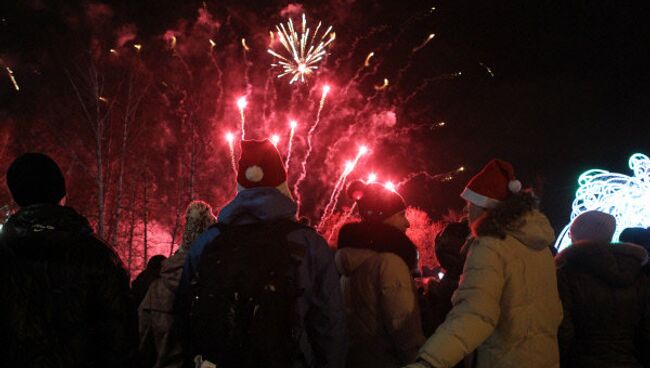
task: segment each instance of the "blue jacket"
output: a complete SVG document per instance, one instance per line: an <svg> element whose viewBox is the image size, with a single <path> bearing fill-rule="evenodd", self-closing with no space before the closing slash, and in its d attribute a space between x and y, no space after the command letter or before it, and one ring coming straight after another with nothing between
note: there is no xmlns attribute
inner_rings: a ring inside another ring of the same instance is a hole
<svg viewBox="0 0 650 368"><path fill-rule="evenodd" d="M299 286L304 292L298 303L297 307L302 325L301 330L300 347L310 367L344 367L346 355L346 344L343 300L337 271L334 262L334 258L324 239L312 229L298 229L288 235L289 241L304 245L307 251L299 270ZM220 211L217 222L229 225L241 225L285 219L295 219L296 205L293 201L274 188L262 187L240 191L235 198ZM199 236L191 246L185 263L179 287L179 295L183 295L193 277L196 273L201 255L206 246L219 236L219 231L215 226Z"/></svg>

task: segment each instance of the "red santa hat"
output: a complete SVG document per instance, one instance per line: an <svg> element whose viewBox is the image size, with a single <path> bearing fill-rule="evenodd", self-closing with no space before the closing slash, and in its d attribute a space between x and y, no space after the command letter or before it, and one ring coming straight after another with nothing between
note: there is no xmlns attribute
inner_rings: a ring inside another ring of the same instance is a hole
<svg viewBox="0 0 650 368"><path fill-rule="evenodd" d="M513 193L517 193L521 190L522 186L521 182L517 180L514 175L514 170L511 164L503 160L493 159L476 175L471 179L462 193L461 197L466 200L477 206L485 208L494 208L502 201L506 199Z"/></svg>
<svg viewBox="0 0 650 368"><path fill-rule="evenodd" d="M287 185L287 175L283 161L276 147L272 144L270 140L267 139L263 140L245 140L241 142L241 154L237 176L238 190L250 189L260 187L272 187L276 188L291 198L291 195Z"/></svg>

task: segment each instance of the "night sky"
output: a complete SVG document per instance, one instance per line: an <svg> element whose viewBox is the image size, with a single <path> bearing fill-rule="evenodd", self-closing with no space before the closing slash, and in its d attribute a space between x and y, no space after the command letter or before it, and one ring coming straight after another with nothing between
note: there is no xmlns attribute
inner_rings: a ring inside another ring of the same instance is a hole
<svg viewBox="0 0 650 368"><path fill-rule="evenodd" d="M382 151L391 170L399 170L403 160L414 163L402 175L419 168L438 173L463 165L468 171L451 182L438 183L419 178L406 185L402 191L408 201L439 217L449 207L461 208L462 202L457 197L468 178L493 156L511 161L524 184L535 187L541 195L543 208L558 231L567 220L578 174L587 169L596 167L628 174L627 159L634 152L650 153L650 35L647 10L636 2L594 1L373 1L335 0L327 2L302 2L308 14L332 23L337 31L337 43L332 53L345 54L356 37L383 25L399 30L404 21L435 6L434 14L416 19L395 42L396 48L384 60L375 80L404 64L409 50L431 32L437 35L428 47L416 55L399 88L417 84L421 79L461 71L462 77L440 81L417 96L411 107L397 108L399 116L427 127L444 120L445 128L415 130L417 160L409 156L408 139L384 144L401 146L399 160L387 158L389 150ZM3 171L15 155L28 150L41 150L56 146L57 142L45 144L33 131L48 111L57 100L46 99L37 89L47 89L56 95L63 67L90 42L83 25L75 28L69 19L82 19L87 2L33 0L1 5L0 55L13 69L22 89L17 94L4 71L0 76L0 131L11 124L0 151ZM193 1L105 1L113 11L113 24L136 24L139 39L152 40L177 25L180 19L192 19L203 2ZM231 25L227 35L234 41L271 28L280 19L277 15L288 2L207 2L207 8L220 19L230 16ZM348 61L357 65L374 46L391 40L388 33L360 48ZM115 35L107 31L99 38L108 44L114 41ZM0 188L0 202L8 202L8 192ZM209 186L214 178L202 178ZM334 60L328 60L330 72Z"/></svg>

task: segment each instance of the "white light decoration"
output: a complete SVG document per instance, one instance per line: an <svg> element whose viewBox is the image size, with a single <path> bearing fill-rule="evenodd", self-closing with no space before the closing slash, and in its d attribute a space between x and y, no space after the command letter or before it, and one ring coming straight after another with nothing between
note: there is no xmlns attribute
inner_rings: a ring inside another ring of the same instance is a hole
<svg viewBox="0 0 650 368"><path fill-rule="evenodd" d="M571 244L568 231L574 219L579 215L587 211L596 210L611 214L616 218L617 228L613 238L618 239L621 232L625 229L631 227L650 227L650 158L644 154L636 153L629 158L629 166L633 173L633 176L596 169L585 171L578 179L579 186L574 199L569 223L562 231L555 244L557 249L561 250Z"/></svg>

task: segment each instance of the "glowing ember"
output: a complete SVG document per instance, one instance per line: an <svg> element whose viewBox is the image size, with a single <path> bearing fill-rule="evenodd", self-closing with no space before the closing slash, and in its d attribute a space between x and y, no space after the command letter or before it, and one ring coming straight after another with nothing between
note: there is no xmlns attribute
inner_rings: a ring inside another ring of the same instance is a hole
<svg viewBox="0 0 650 368"><path fill-rule="evenodd" d="M141 51L142 45L140 44L134 44L134 48L139 52Z"/></svg>
<svg viewBox="0 0 650 368"><path fill-rule="evenodd" d="M209 42L211 46L211 49L215 47L216 45L216 43L211 39L209 39Z"/></svg>
<svg viewBox="0 0 650 368"><path fill-rule="evenodd" d="M286 24L280 24L276 26L276 31L279 41L283 48L277 51L271 48L267 49L268 53L275 57L277 61L270 65L283 69L277 77L291 76L289 83L292 84L297 81L304 82L306 77L314 73L318 68L319 62L324 58L327 53L327 49L335 39L335 34L330 26L319 36L319 31L322 25L320 21L312 35L311 30L307 25L305 14L302 14L302 25L300 33L296 32L292 18Z"/></svg>

